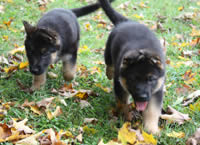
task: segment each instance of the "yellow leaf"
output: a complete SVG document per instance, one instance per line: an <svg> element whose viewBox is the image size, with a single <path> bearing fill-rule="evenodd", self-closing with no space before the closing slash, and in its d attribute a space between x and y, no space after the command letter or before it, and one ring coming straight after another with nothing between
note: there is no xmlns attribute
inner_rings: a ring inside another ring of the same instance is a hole
<svg viewBox="0 0 200 145"><path fill-rule="evenodd" d="M144 2L142 2L138 5L142 8L148 8L150 7L146 6Z"/></svg>
<svg viewBox="0 0 200 145"><path fill-rule="evenodd" d="M19 65L19 69L23 69L27 67L29 64L28 62L21 62Z"/></svg>
<svg viewBox="0 0 200 145"><path fill-rule="evenodd" d="M78 92L75 96L81 99L87 99L88 97L88 93L86 92Z"/></svg>
<svg viewBox="0 0 200 145"><path fill-rule="evenodd" d="M7 35L3 35L3 39L7 41L8 40L8 36Z"/></svg>
<svg viewBox="0 0 200 145"><path fill-rule="evenodd" d="M176 42L170 43L174 46L177 46L179 44Z"/></svg>
<svg viewBox="0 0 200 145"><path fill-rule="evenodd" d="M79 53L86 52L84 51L89 51L89 49L87 45L82 45L84 46L79 49Z"/></svg>
<svg viewBox="0 0 200 145"><path fill-rule="evenodd" d="M109 93L112 91L111 88L103 87L101 84L97 83L96 86L100 88L106 92Z"/></svg>
<svg viewBox="0 0 200 145"><path fill-rule="evenodd" d="M155 140L152 134L147 134L146 132L142 131L142 134L144 138L145 143L147 143L155 145L157 144L157 140Z"/></svg>
<svg viewBox="0 0 200 145"><path fill-rule="evenodd" d="M51 112L50 111L46 111L47 117L49 120L53 119L53 116Z"/></svg>
<svg viewBox="0 0 200 145"><path fill-rule="evenodd" d="M186 84L192 84L195 80L196 82L196 78L193 77L183 82Z"/></svg>
<svg viewBox="0 0 200 145"><path fill-rule="evenodd" d="M177 10L181 11L185 8L182 6L177 8L179 9Z"/></svg>
<svg viewBox="0 0 200 145"><path fill-rule="evenodd" d="M24 46L21 46L21 47L14 49L10 51L9 50L9 54L14 55L16 53L24 53L25 51L25 50Z"/></svg>
<svg viewBox="0 0 200 145"><path fill-rule="evenodd" d="M136 133L135 132L131 132L129 129L131 125L132 124L127 122L123 124L122 129L121 127L118 133L118 140L122 142L123 145L125 145L129 143L130 144L134 144L135 141L136 143Z"/></svg>
<svg viewBox="0 0 200 145"><path fill-rule="evenodd" d="M184 138L185 137L185 133L183 132L178 132L172 131L171 133L167 133L167 136L177 138Z"/></svg>
<svg viewBox="0 0 200 145"><path fill-rule="evenodd" d="M133 16L138 19L143 19L144 17L144 16L136 14L133 15Z"/></svg>
<svg viewBox="0 0 200 145"><path fill-rule="evenodd" d="M19 31L18 30L10 27L8 29L11 31L15 33Z"/></svg>
<svg viewBox="0 0 200 145"><path fill-rule="evenodd" d="M17 67L19 66L11 66L7 68L4 68L4 71L7 73L11 73L19 68Z"/></svg>
<svg viewBox="0 0 200 145"><path fill-rule="evenodd" d="M89 31L90 29L91 31L91 26L89 22L85 24L85 29Z"/></svg>
<svg viewBox="0 0 200 145"><path fill-rule="evenodd" d="M88 134L94 134L98 131L93 128L89 128L88 126L84 126L83 129L84 132Z"/></svg>
<svg viewBox="0 0 200 145"><path fill-rule="evenodd" d="M41 113L38 108L37 106L30 106L31 110L35 113L39 115L41 115Z"/></svg>
<svg viewBox="0 0 200 145"><path fill-rule="evenodd" d="M178 56L178 58L185 61L189 61L191 59L183 57L182 56Z"/></svg>
<svg viewBox="0 0 200 145"><path fill-rule="evenodd" d="M180 47L184 47L189 46L189 43L183 42L180 46Z"/></svg>
<svg viewBox="0 0 200 145"><path fill-rule="evenodd" d="M57 106L55 111L53 113L48 110L46 112L47 116L49 120L53 119L53 118L58 116L62 114L62 110L61 110L60 106Z"/></svg>

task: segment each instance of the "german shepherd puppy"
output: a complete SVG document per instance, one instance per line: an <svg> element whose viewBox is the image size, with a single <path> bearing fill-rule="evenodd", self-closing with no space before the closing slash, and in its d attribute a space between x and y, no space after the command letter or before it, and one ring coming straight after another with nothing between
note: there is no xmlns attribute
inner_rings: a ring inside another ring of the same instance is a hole
<svg viewBox="0 0 200 145"><path fill-rule="evenodd" d="M76 66L77 52L79 46L80 32L79 25L77 19L77 17L83 16L92 12L100 8L100 3L96 3L81 8L77 8L69 10L63 9L62 8L54 9L44 14L37 24L37 26L33 26L24 20L23 22L25 29L26 34L25 44L26 54L28 58L30 69L30 71L33 75L33 81L32 88L33 90L38 89L45 83L46 79L46 71L49 65L58 61L62 59L63 65L63 75L65 80L68 81L72 80L74 76L76 70Z"/></svg>
<svg viewBox="0 0 200 145"><path fill-rule="evenodd" d="M162 107L163 89L165 78L165 55L160 43L160 41L156 38L155 34L151 31L144 25L126 18L114 10L108 2L107 0L99 0L104 11L109 18L115 26L110 34L106 44L105 55L106 70L106 74L109 79L114 79L114 90L117 102L121 102L123 106L122 112L124 113L126 120L127 110L127 101L129 94L131 95L134 100L137 110L143 112L143 116L144 128L148 131L154 134L159 133L158 122Z"/></svg>

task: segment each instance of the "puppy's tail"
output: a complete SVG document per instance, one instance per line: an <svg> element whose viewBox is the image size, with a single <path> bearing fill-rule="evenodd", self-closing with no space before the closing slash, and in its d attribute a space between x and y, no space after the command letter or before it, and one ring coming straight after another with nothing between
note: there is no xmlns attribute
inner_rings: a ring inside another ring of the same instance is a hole
<svg viewBox="0 0 200 145"><path fill-rule="evenodd" d="M101 5L101 6L105 12L106 14L115 26L116 25L119 23L123 22L124 21L128 21L128 19L123 16L113 9L110 4L107 0L99 0L99 1Z"/></svg>
<svg viewBox="0 0 200 145"><path fill-rule="evenodd" d="M101 7L101 4L99 2L86 6L79 8L77 8L71 9L74 14L78 17L80 17L86 15L95 11ZM108 1L112 2L115 0L110 0Z"/></svg>

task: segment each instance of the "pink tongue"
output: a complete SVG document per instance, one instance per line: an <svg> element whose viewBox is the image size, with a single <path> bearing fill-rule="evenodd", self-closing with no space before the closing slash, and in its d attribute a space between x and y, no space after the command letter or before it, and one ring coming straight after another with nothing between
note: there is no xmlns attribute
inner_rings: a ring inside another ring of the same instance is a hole
<svg viewBox="0 0 200 145"><path fill-rule="evenodd" d="M136 110L139 111L144 111L145 110L148 103L147 101L145 102L136 102Z"/></svg>

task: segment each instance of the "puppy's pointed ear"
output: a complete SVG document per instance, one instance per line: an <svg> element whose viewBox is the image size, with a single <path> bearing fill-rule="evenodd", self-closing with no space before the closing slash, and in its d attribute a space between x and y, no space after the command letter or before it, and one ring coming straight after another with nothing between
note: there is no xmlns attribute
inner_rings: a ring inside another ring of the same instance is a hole
<svg viewBox="0 0 200 145"><path fill-rule="evenodd" d="M160 56L151 56L149 60L150 62L151 63L157 66L158 68L163 69L164 69L164 66L161 61Z"/></svg>
<svg viewBox="0 0 200 145"><path fill-rule="evenodd" d="M36 27L34 26L33 26L26 21L23 21L23 26L24 24L25 31L27 35L31 35L32 33L36 31Z"/></svg>
<svg viewBox="0 0 200 145"><path fill-rule="evenodd" d="M126 67L136 62L137 62L137 60L139 53L136 51L130 51L132 52L127 52L129 53L125 54L122 60L121 67L125 68Z"/></svg>
<svg viewBox="0 0 200 145"><path fill-rule="evenodd" d="M58 39L57 34L57 33L52 30L44 28L39 28L38 31L39 35L47 41L51 43L56 43L54 42Z"/></svg>

